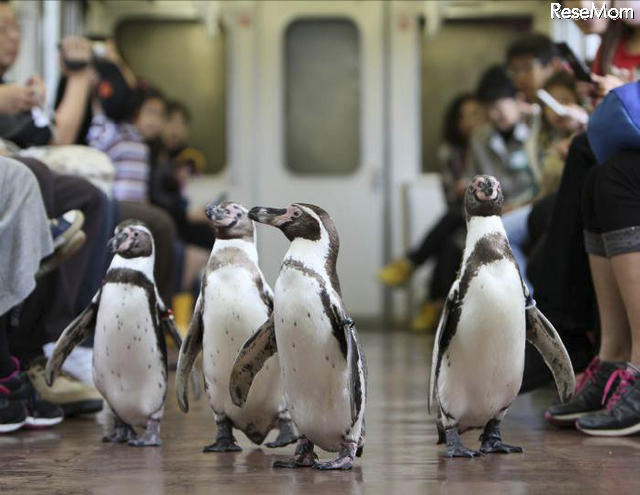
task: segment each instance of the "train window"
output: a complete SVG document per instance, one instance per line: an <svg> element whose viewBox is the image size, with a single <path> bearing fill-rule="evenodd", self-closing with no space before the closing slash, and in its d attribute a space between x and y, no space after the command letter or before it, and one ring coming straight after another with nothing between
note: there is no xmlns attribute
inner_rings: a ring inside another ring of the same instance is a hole
<svg viewBox="0 0 640 495"><path fill-rule="evenodd" d="M203 24L195 21L136 19L122 22L116 31L116 40L123 56L135 73L149 80L151 84L162 90L169 98L183 101L190 110L192 119L190 127L191 135L189 143L203 152L207 161L207 173L217 173L223 169L226 161L225 94L225 37L223 31L211 38L207 33Z"/></svg>
<svg viewBox="0 0 640 495"><path fill-rule="evenodd" d="M320 175L342 175L352 173L358 168L360 160L360 43L358 30L351 21L340 19L300 19L290 24L286 32L285 45L285 127L286 165L293 173Z"/></svg>

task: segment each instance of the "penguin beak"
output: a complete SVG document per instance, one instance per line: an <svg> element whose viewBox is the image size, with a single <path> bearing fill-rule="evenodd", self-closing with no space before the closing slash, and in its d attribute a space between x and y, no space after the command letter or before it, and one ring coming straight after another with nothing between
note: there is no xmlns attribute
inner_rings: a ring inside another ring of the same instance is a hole
<svg viewBox="0 0 640 495"><path fill-rule="evenodd" d="M206 207L205 213L210 220L216 220L220 221L224 219L226 215L224 211L215 204L208 204Z"/></svg>
<svg viewBox="0 0 640 495"><path fill-rule="evenodd" d="M108 241L108 245L112 252L115 253L119 252L122 245L127 239L128 235L126 231L120 231L115 235Z"/></svg>
<svg viewBox="0 0 640 495"><path fill-rule="evenodd" d="M259 207L255 207L250 210L249 214L249 218L257 222L273 226L279 226L282 222L280 217L287 214L287 209L279 208Z"/></svg>

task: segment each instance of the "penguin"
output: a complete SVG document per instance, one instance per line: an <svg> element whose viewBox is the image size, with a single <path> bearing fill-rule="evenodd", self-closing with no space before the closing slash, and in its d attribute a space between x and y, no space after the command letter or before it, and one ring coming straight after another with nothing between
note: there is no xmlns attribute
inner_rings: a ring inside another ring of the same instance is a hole
<svg viewBox="0 0 640 495"><path fill-rule="evenodd" d="M554 376L560 399L567 402L572 396L575 380L569 356L556 330L538 309L522 279L507 238L501 217L503 198L500 183L492 176L480 175L473 178L465 192L465 206L467 233L462 262L457 276L448 294L437 330L433 350L428 401L428 410L435 408L437 412L438 443L446 443L448 457L470 457L490 453L522 453L522 447L503 444L499 426L510 405L517 395L522 382L526 341L531 342L541 354ZM462 444L459 434L474 428L484 428L479 451L472 450Z"/></svg>
<svg viewBox="0 0 640 495"><path fill-rule="evenodd" d="M62 333L46 366L45 377L47 384L52 385L56 373L72 349L94 333L93 377L95 385L107 403L103 442L129 443L132 446L161 446L160 428L167 388L167 352L163 331L168 330L174 337L178 335L169 309L159 296L154 279L155 250L153 237L150 231L141 221L127 220L116 227L114 236L109 242L114 255L100 288L89 305ZM142 436L137 436L135 429L138 425L147 428Z"/></svg>
<svg viewBox="0 0 640 495"><path fill-rule="evenodd" d="M355 455L361 456L365 440L366 363L353 321L348 315L343 303L336 267L339 245L338 233L330 216L316 205L297 203L282 209L254 207L248 215L255 221L279 228L290 242L276 281L273 312L270 318L251 339L246 342L236 360L231 375L230 391L234 403L239 405L245 402L256 373L273 354L278 353L285 393L290 413L300 435L294 457L285 461L276 461L273 466L279 468L352 469ZM327 451L340 453L334 461L318 462L314 450L315 445Z"/></svg>
<svg viewBox="0 0 640 495"><path fill-rule="evenodd" d="M258 255L255 242L254 223L248 216L248 210L239 204L227 201L216 206L208 204L206 212L215 230L216 240L212 249L188 332L180 351L176 376L176 389L179 405L184 412L188 412L187 378L197 356L202 350L205 387L217 426L217 436L214 443L203 448L204 452L240 451L232 432L234 427L242 431L254 443L260 445L275 425L279 426L279 434L275 441L265 444L271 448L280 447L295 442L297 437L283 398L278 357L274 356L265 363L244 406L239 408L232 402L229 390L229 379L232 365L241 347L269 317L273 308L273 294L258 265Z"/></svg>

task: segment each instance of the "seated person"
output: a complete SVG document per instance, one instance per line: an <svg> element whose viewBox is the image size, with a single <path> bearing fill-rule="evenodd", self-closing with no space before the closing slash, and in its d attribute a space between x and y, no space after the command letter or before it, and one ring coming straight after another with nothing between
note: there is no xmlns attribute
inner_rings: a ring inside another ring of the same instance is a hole
<svg viewBox="0 0 640 495"><path fill-rule="evenodd" d="M140 220L149 225L155 240L156 253L155 276L161 297L170 307L174 290L175 265L174 246L176 231L174 223L168 214L162 209L150 204L149 190L150 172L150 151L146 141L154 139L159 136L165 119L166 103L163 95L153 88L142 86L133 91L128 107L128 112L122 121L116 122L106 116L98 100L94 98L93 107L93 116L87 139L90 146L106 153L110 158L116 171L113 187L113 196L118 202L121 220L132 218Z"/></svg>
<svg viewBox="0 0 640 495"><path fill-rule="evenodd" d="M16 157L34 173L38 181L47 213L51 217L57 217L67 210L78 209L84 214L86 242L73 256L72 262L64 263L56 270L40 280L36 288L21 304L21 311L16 312L13 319L17 327L11 338L11 349L28 373L36 373L37 363L43 356L43 343L55 341L68 323L76 316L83 297L82 288L89 271L95 279L101 278L102 272L90 268L92 260L105 251L101 241L106 199L101 192L84 179L55 174L38 160ZM0 136L3 140L3 153L18 150L22 147L69 143L69 137L79 125L81 104L76 101L77 94L88 94L90 75L86 72L79 72L73 78L55 118L55 127L49 122L42 109L46 95L43 81L37 76L32 76L26 85L14 84L0 84ZM81 377L70 378L54 390L44 388L43 375L29 376L40 394L59 404L74 402L98 410L102 407L100 396L92 386L81 382ZM20 45L20 30L12 5L4 1L0 5L0 22L3 26L0 36L0 76L4 76L16 60ZM61 49L71 57L81 56L87 47L73 38L64 38ZM84 364L92 362L89 349Z"/></svg>
<svg viewBox="0 0 640 495"><path fill-rule="evenodd" d="M571 110L571 115L559 116L548 106L544 105L542 114L543 118L542 127L537 145L542 164L541 188L537 199L554 193L558 188L571 139L575 133L583 130L588 114L578 105L579 99L574 79L569 73L562 71L553 74L545 84L544 89L561 104ZM506 213L503 217L505 228L515 257L524 280L532 291L532 286L526 277L527 263L527 252L532 239L529 231L528 222L533 205L531 203ZM545 220L539 217L538 222Z"/></svg>
<svg viewBox="0 0 640 495"><path fill-rule="evenodd" d="M0 292L0 434L14 431L22 427L39 428L55 425L63 420L63 409L40 398L28 374L22 371L20 360L12 354L8 336L12 318L17 307L25 301L36 285L36 277L43 273L42 261L55 259L54 246L59 245L58 251L66 251L75 235L80 234L78 222L69 223L62 217L54 223L57 235L54 239L44 206L38 181L26 166L12 159L0 156L0 251L10 263L4 263L0 271L0 278L3 282ZM54 264L60 262L63 258L57 258ZM44 342L40 340L39 344L40 350Z"/></svg>
<svg viewBox="0 0 640 495"><path fill-rule="evenodd" d="M439 150L438 156L448 210L433 229L426 235L419 246L407 253L406 257L394 261L380 270L378 277L384 283L391 286L397 286L406 282L417 267L423 264L432 256L437 256L436 266L432 275L428 292L428 300L423 306L420 312L412 321L411 328L416 331L432 330L436 325L443 302L455 277L461 257L461 247L455 241L456 232L464 228L464 220L462 200L469 180L474 174L469 166L468 153L468 143L473 130L485 121L484 110L472 94L463 94L454 99L445 113L444 126L444 141Z"/></svg>
<svg viewBox="0 0 640 495"><path fill-rule="evenodd" d="M529 102L534 103L537 98L536 91L542 88L553 72L559 68L553 43L549 37L540 33L530 33L514 41L507 49L506 60L508 71L518 92Z"/></svg>
<svg viewBox="0 0 640 495"><path fill-rule="evenodd" d="M475 129L470 142L470 156L473 169L476 173L495 176L501 183L505 201L503 211L505 212L527 203L533 199L539 191L540 165L535 144L538 140L540 129L540 117L535 113L528 113L523 105L516 98L517 90L505 70L499 66L492 66L481 77L476 94L479 101L483 102L489 122Z"/></svg>
<svg viewBox="0 0 640 495"><path fill-rule="evenodd" d="M586 434L601 436L623 436L640 432L640 277L640 196L639 151L622 151L603 164L590 167L584 186L582 201L584 240L597 301L601 329L600 350L590 363L577 387L577 394L567 403L551 407L545 417L554 424L573 425Z"/></svg>
<svg viewBox="0 0 640 495"><path fill-rule="evenodd" d="M189 201L185 194L188 178L204 171L205 166L204 157L199 151L187 146L190 115L185 105L176 101L168 102L166 117L161 136L149 143L151 150L152 162L150 189L150 198L152 203L166 210L173 218L177 227L178 234L184 246L184 261L178 290L189 291L197 287L201 270L205 266L215 239L214 233L204 212L204 208L189 208Z"/></svg>

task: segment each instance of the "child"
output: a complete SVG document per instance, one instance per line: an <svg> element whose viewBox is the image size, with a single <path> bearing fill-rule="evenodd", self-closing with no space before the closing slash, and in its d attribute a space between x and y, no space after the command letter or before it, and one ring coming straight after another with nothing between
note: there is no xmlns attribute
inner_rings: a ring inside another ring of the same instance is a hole
<svg viewBox="0 0 640 495"><path fill-rule="evenodd" d="M444 123L444 141L439 149L438 156L441 168L445 196L449 207L447 212L438 223L425 237L419 246L407 253L406 257L394 261L382 268L378 274L379 279L384 283L391 286L398 286L406 282L417 267L425 263L430 257L437 256L436 265L430 283L429 298L411 324L412 330L420 332L435 328L444 300L453 281L460 261L461 249L455 241L456 233L464 227L462 200L468 181L473 175L468 158L468 143L473 130L479 125L485 122L484 110L472 94L463 94L454 99L447 110Z"/></svg>
<svg viewBox="0 0 640 495"><path fill-rule="evenodd" d="M499 66L492 66L482 76L476 93L478 100L482 102L486 110L489 122L477 128L472 135L470 145L470 155L473 169L479 174L493 175L500 181L505 200L505 210L511 209L532 200L538 191L539 167L539 159L536 145L540 128L540 117L534 113L527 113L524 106L516 99L516 88L503 68Z"/></svg>
<svg viewBox="0 0 640 495"><path fill-rule="evenodd" d="M516 40L507 48L506 61L511 78L518 92L522 94L528 102L535 102L537 90L543 87L545 81L549 78L556 68L555 59L556 54L552 41L545 35L537 33L532 33Z"/></svg>

